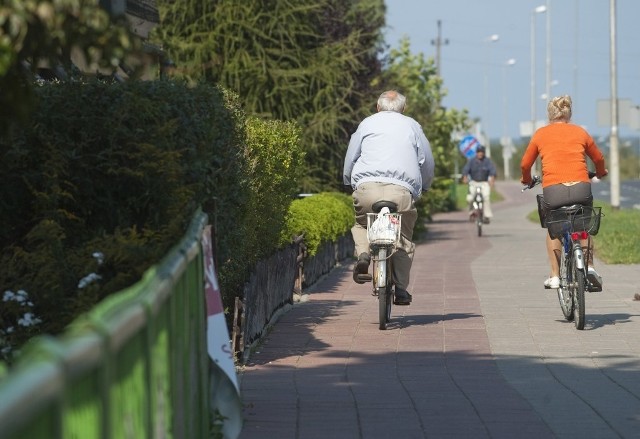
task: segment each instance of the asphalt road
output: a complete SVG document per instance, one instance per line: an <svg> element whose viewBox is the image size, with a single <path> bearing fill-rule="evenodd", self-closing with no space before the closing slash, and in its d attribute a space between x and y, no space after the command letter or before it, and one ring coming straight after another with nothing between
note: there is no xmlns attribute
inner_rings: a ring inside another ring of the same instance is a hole
<svg viewBox="0 0 640 439"><path fill-rule="evenodd" d="M640 180L626 180L620 182L620 207L627 209L627 208L640 209ZM595 199L611 203L610 181L606 178L596 183L593 183L592 190Z"/></svg>

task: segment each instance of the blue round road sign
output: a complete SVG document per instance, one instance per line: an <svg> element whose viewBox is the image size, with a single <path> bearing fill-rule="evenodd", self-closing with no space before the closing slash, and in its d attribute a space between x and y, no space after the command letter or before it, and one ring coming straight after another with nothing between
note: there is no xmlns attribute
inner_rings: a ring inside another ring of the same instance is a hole
<svg viewBox="0 0 640 439"><path fill-rule="evenodd" d="M470 158L474 156L476 152L476 148L480 145L479 141L474 136L468 135L461 140L459 146L460 151L466 158Z"/></svg>

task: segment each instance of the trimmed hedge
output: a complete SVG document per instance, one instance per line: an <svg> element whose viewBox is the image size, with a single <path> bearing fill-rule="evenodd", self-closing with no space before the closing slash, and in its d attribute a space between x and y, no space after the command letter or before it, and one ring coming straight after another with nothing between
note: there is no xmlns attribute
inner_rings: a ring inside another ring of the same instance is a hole
<svg viewBox="0 0 640 439"><path fill-rule="evenodd" d="M285 226L281 234L281 245L290 242L292 237L304 234L308 252L311 256L316 253L320 244L325 241L335 241L339 237L349 232L355 221L351 197L345 194L331 192L333 193L322 193L293 201L287 214Z"/></svg>
<svg viewBox="0 0 640 439"><path fill-rule="evenodd" d="M225 306L230 307L254 262L277 247L284 218L297 191L298 172L303 156L296 125L275 121L246 120L236 96L220 88L206 85L189 86L180 82L160 81L153 82L49 84L36 89L38 105L28 126L15 126L0 142L2 193L0 200L0 291L27 291L34 315L43 319L39 326L22 327L17 323L25 310L18 304L0 307L0 347L16 346L37 333L58 333L77 315L89 309L101 299L136 282L147 268L158 262L182 236L195 211L201 206L215 225L216 252Z"/></svg>
<svg viewBox="0 0 640 439"><path fill-rule="evenodd" d="M221 262L220 280L223 299L226 307L232 309L234 298L242 295L243 287L251 271L258 261L273 254L281 244L280 237L290 205L297 193L304 157L302 145L300 141L301 130L295 123L251 118L245 124L247 139L243 155L247 195L235 228L227 231L234 234L234 246L227 259ZM226 211L219 214L226 215Z"/></svg>

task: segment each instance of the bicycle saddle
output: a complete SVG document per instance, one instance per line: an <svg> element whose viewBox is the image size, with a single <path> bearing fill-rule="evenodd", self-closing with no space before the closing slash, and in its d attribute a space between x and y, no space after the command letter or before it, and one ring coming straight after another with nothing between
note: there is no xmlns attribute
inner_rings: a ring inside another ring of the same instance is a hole
<svg viewBox="0 0 640 439"><path fill-rule="evenodd" d="M372 206L372 210L376 213L380 212L383 207L387 207L391 213L397 212L398 207L396 202L382 200L375 202Z"/></svg>

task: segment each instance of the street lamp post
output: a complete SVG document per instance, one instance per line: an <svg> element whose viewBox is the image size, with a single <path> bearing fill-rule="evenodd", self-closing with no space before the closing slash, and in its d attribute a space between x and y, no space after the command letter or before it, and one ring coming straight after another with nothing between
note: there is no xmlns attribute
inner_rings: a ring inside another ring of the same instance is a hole
<svg viewBox="0 0 640 439"><path fill-rule="evenodd" d="M546 83L545 94L547 100L551 98L551 58L551 19L550 0L547 0L545 8L546 16Z"/></svg>
<svg viewBox="0 0 640 439"><path fill-rule="evenodd" d="M507 86L507 68L516 64L516 60L513 58L509 58L503 65L502 75L503 91L503 134L502 141L504 165L504 176L505 180L509 180L511 178L510 173L510 163L509 163L512 153L511 149L512 147L512 142L510 137L508 134L508 109Z"/></svg>
<svg viewBox="0 0 640 439"><path fill-rule="evenodd" d="M532 138L536 128L537 114L536 77L536 15L542 13L546 12L546 5L540 5L533 9L531 15L531 97L531 138ZM532 168L532 172L535 176L536 172L536 164L535 162Z"/></svg>
<svg viewBox="0 0 640 439"><path fill-rule="evenodd" d="M486 59L484 73L484 115L483 120L484 124L485 140L486 154L489 158L491 155L491 144L489 130L489 96L488 73L488 69L490 64L490 60L487 54L488 52L487 48L488 44L497 42L499 39L499 34L493 34L484 39L485 45L485 55Z"/></svg>
<svg viewBox="0 0 640 439"><path fill-rule="evenodd" d="M535 133L536 119L537 121L536 106L537 101L536 96L536 20L536 14L547 12L545 4L534 8L531 14L531 124L531 134Z"/></svg>
<svg viewBox="0 0 640 439"><path fill-rule="evenodd" d="M616 32L616 0L610 0L610 60L611 116L610 147L610 171L611 205L614 210L620 209L620 187L618 137L618 107L617 84L617 56L616 45L617 41Z"/></svg>

